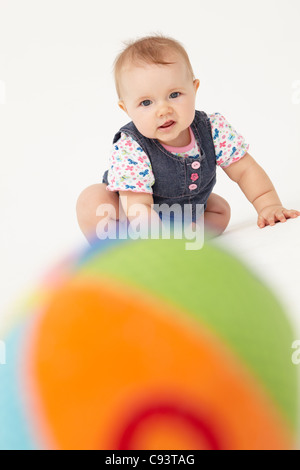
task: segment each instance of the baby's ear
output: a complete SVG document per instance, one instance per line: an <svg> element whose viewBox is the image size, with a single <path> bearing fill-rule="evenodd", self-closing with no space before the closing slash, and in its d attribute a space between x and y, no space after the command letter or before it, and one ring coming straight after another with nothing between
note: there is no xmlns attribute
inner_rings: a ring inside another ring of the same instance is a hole
<svg viewBox="0 0 300 470"><path fill-rule="evenodd" d="M127 113L127 109L124 102L121 100L119 100L118 105L121 109Z"/></svg>
<svg viewBox="0 0 300 470"><path fill-rule="evenodd" d="M198 89L200 84L200 80L199 79L195 79L193 82L194 87L195 91L196 93Z"/></svg>

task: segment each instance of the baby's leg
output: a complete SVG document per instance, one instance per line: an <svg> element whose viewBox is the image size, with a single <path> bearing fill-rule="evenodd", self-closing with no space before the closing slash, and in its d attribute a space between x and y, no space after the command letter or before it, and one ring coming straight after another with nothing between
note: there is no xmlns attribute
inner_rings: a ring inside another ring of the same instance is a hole
<svg viewBox="0 0 300 470"><path fill-rule="evenodd" d="M95 239L97 235L97 225L101 219L107 219L124 220L126 217L122 208L120 206L121 214L119 211L119 196L117 192L106 191L107 184L99 183L87 187L80 195L77 201L76 209L79 226L88 241ZM228 224L230 219L230 205L221 197L213 193L208 198L206 210L204 214L204 220L205 228L208 229L213 236L219 235L224 231ZM111 210L103 215L97 215L97 209L104 204L108 205L106 208Z"/></svg>
<svg viewBox="0 0 300 470"><path fill-rule="evenodd" d="M124 214L121 207L122 214L119 214L119 196L117 192L107 191L106 188L107 185L103 183L99 183L90 186L83 190L77 201L76 209L79 226L88 241L91 241L97 237L97 224L103 219L110 219L119 220L120 216L123 218ZM105 209L109 210L104 215L97 215L97 208L99 214L99 206L105 204L109 205Z"/></svg>
<svg viewBox="0 0 300 470"><path fill-rule="evenodd" d="M212 193L209 197L207 202L207 206L204 215L204 220L205 230L208 230L212 236L217 236L224 232L229 222L231 213L230 207L226 200L216 194Z"/></svg>

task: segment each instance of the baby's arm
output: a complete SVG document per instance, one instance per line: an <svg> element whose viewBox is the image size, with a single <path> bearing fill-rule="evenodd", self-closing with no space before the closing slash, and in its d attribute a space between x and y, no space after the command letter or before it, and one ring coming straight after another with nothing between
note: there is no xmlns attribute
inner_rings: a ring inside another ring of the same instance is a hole
<svg viewBox="0 0 300 470"><path fill-rule="evenodd" d="M157 224L160 228L161 222L160 217L154 209L152 209L152 204L154 203L152 194L146 193L142 193L130 191L119 191L120 200L121 200L122 207L127 218L131 223L137 216L141 220L147 220L148 226L149 228L151 223Z"/></svg>
<svg viewBox="0 0 300 470"><path fill-rule="evenodd" d="M233 181L237 182L243 192L247 198L254 206L258 214L258 219L257 224L261 229L267 225L275 225L276 221L284 222L289 218L294 218L300 215L300 212L295 210L289 210L283 207L281 202L271 181L265 172L251 156L247 153L244 157L223 170Z"/></svg>

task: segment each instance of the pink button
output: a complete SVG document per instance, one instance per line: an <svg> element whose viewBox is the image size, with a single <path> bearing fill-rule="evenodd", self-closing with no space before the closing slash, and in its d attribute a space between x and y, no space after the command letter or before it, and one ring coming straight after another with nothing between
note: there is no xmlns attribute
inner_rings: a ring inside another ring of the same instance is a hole
<svg viewBox="0 0 300 470"><path fill-rule="evenodd" d="M198 169L200 167L200 163L198 162L193 162L191 166L192 166L193 169Z"/></svg>
<svg viewBox="0 0 300 470"><path fill-rule="evenodd" d="M191 175L191 179L192 181L196 181L199 177L200 176L196 173L192 173Z"/></svg>
<svg viewBox="0 0 300 470"><path fill-rule="evenodd" d="M190 186L189 184L189 189L192 190L193 190L197 189L197 185L195 184L191 184Z"/></svg>

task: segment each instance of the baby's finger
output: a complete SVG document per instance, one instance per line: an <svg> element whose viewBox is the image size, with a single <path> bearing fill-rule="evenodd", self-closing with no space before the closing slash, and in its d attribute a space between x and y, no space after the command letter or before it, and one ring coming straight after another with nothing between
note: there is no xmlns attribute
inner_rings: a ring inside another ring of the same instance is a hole
<svg viewBox="0 0 300 470"><path fill-rule="evenodd" d="M290 210L284 209L283 212L286 218L296 218L296 217L300 216L300 212L296 210Z"/></svg>
<svg viewBox="0 0 300 470"><path fill-rule="evenodd" d="M277 220L278 220L283 223L286 222L286 217L284 215L283 211L278 211L277 213L276 211L276 215L275 213Z"/></svg>
<svg viewBox="0 0 300 470"><path fill-rule="evenodd" d="M275 214L268 216L267 219L269 225L274 226L275 224Z"/></svg>
<svg viewBox="0 0 300 470"><path fill-rule="evenodd" d="M265 220L263 216L258 216L258 219L257 224L260 228L264 228L266 224L265 225Z"/></svg>

